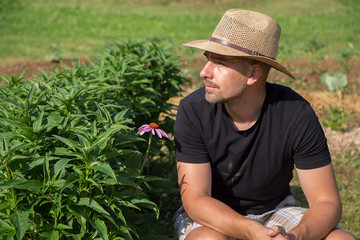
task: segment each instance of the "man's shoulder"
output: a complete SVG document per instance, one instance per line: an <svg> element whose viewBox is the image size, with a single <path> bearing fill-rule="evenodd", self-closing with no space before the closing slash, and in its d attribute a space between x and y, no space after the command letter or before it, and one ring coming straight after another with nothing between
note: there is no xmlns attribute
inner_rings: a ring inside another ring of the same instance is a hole
<svg viewBox="0 0 360 240"><path fill-rule="evenodd" d="M267 93L269 96L270 100L277 102L283 101L284 102L298 102L304 104L308 104L307 100L306 100L298 93L289 87L286 86L273 83L267 83Z"/></svg>

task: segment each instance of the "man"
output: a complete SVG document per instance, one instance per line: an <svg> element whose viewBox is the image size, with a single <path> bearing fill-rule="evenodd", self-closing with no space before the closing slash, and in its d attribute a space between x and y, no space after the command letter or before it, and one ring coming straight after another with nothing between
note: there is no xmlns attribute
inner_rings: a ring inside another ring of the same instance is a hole
<svg viewBox="0 0 360 240"><path fill-rule="evenodd" d="M355 239L350 234L337 225L341 217L341 203L335 180L325 136L314 112L307 101L289 88L265 82L271 66L293 78L292 74L276 60L280 31L280 27L276 21L261 13L237 9L233 9L225 13L209 40L193 41L183 45L204 50L204 54L208 60L200 73L205 85L180 101L175 127L176 154L179 186L183 205L174 216L179 239L307 239ZM296 202L291 196L289 184L293 176L292 171L295 165L302 189L309 203L309 210L295 206Z"/></svg>

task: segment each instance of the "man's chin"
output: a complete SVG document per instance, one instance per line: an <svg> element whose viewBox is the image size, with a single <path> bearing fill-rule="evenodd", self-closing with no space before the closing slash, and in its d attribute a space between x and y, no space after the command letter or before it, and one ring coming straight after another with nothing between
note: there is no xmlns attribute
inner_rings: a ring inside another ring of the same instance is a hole
<svg viewBox="0 0 360 240"><path fill-rule="evenodd" d="M209 103L213 103L213 104L217 103L221 103L223 102L223 98L220 96L208 93L205 93L205 98Z"/></svg>

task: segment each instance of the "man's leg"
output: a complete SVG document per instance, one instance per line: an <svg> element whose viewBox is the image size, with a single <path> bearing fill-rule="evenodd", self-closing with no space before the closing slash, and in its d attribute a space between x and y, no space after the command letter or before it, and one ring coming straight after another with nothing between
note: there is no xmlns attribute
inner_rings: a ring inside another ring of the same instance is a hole
<svg viewBox="0 0 360 240"><path fill-rule="evenodd" d="M355 237L345 230L343 229L334 229L323 239L326 240L356 240Z"/></svg>
<svg viewBox="0 0 360 240"><path fill-rule="evenodd" d="M203 226L193 229L186 237L186 240L229 240L230 238L219 232L210 228Z"/></svg>
<svg viewBox="0 0 360 240"><path fill-rule="evenodd" d="M177 211L174 216L174 223L176 239L179 240L194 240L198 239L205 240L231 240L231 239L217 231L207 227L203 226L202 225L195 222L188 216L183 207L182 205Z"/></svg>

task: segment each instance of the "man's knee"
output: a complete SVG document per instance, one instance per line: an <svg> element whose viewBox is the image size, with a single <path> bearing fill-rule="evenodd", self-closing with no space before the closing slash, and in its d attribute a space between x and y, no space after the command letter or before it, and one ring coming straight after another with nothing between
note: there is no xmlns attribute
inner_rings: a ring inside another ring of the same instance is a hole
<svg viewBox="0 0 360 240"><path fill-rule="evenodd" d="M229 238L223 234L217 231L207 227L201 226L203 227L199 227L191 231L187 236L185 240L229 240Z"/></svg>
<svg viewBox="0 0 360 240"><path fill-rule="evenodd" d="M355 237L348 232L343 229L334 229L323 239L326 240L356 240Z"/></svg>

